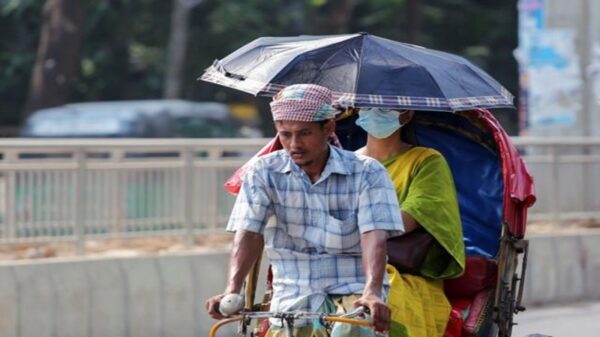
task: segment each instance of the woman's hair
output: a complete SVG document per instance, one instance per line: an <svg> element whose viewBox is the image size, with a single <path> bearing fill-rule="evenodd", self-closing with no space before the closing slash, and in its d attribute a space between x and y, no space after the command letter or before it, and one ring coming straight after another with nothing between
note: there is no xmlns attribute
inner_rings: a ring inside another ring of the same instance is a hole
<svg viewBox="0 0 600 337"><path fill-rule="evenodd" d="M400 136L403 142L416 146L419 145L417 140L415 128L415 118L413 115L413 118L406 124L402 126L401 130L401 134ZM415 116L416 114L418 112L415 112Z"/></svg>

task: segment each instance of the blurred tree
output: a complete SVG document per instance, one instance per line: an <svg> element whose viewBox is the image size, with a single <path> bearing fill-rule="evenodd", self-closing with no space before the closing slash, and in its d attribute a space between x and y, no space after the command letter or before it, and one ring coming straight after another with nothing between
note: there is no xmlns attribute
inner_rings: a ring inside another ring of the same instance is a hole
<svg viewBox="0 0 600 337"><path fill-rule="evenodd" d="M182 80L183 73L188 41L189 21L189 16L192 8L203 2L205 0L173 0L173 7L171 15L170 32L167 49L167 63L164 88L163 97L168 98L179 98L181 94Z"/></svg>
<svg viewBox="0 0 600 337"><path fill-rule="evenodd" d="M37 0L12 0L0 2L0 33L3 37L0 41L0 103L0 126L18 125L27 95L27 87L30 80L35 57L39 34L40 13L44 3Z"/></svg>
<svg viewBox="0 0 600 337"><path fill-rule="evenodd" d="M420 7L421 3L421 0L408 0L406 13L407 19L407 38L406 42L414 44L419 44L420 40L419 36L421 33L421 11Z"/></svg>
<svg viewBox="0 0 600 337"><path fill-rule="evenodd" d="M116 100L154 98L161 97L164 83L166 46L169 34L169 15L162 15L171 11L171 2L151 0L104 0L91 3L88 9L85 35L82 47L78 76L72 101Z"/></svg>
<svg viewBox="0 0 600 337"><path fill-rule="evenodd" d="M312 13L309 15L311 23L308 27L314 27L310 33L315 34L342 34L350 32L350 25L353 18L354 10L359 0L310 0L310 4L309 11Z"/></svg>
<svg viewBox="0 0 600 337"><path fill-rule="evenodd" d="M73 78L77 75L79 62L79 51L84 30L85 12L87 1L55 0L47 0L44 6L42 27L35 65L33 72L28 96L24 111L25 115L38 109L60 105L68 101Z"/></svg>
<svg viewBox="0 0 600 337"><path fill-rule="evenodd" d="M95 100L100 97L105 100L123 99L127 96L131 36L130 19L133 12L128 5L128 0L105 0L91 3L88 8L84 36L84 42L81 48L78 72L72 95L73 101L84 101Z"/></svg>

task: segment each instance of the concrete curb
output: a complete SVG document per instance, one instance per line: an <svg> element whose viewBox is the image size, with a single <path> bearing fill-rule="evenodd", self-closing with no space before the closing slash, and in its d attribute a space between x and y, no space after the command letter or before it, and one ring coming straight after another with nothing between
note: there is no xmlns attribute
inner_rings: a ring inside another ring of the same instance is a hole
<svg viewBox="0 0 600 337"><path fill-rule="evenodd" d="M228 252L222 250L208 253L192 253L163 256L138 257L74 258L4 262L0 264L0 336L5 337L83 337L161 337L174 336L205 337L214 321L207 316L204 306L206 298L223 291L227 264Z"/></svg>

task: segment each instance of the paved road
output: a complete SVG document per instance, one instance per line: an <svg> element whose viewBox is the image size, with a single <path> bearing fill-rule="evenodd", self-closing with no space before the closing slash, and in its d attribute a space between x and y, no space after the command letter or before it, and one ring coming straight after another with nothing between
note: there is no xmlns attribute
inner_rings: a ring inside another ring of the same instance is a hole
<svg viewBox="0 0 600 337"><path fill-rule="evenodd" d="M525 312L518 314L515 318L518 325L514 327L512 336L517 337L522 337L533 333L543 334L555 337L600 337L600 302L590 302L588 303L582 303L559 305L548 307L530 307Z"/></svg>

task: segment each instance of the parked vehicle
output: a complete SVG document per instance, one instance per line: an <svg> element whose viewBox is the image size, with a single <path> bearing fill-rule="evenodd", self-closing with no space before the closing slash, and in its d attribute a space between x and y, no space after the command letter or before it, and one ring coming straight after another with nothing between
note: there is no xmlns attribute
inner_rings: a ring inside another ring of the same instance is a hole
<svg viewBox="0 0 600 337"><path fill-rule="evenodd" d="M75 103L36 111L27 119L21 133L21 137L55 138L76 137L117 138L171 138L175 137L212 138L259 137L263 134L258 129L245 126L232 117L227 105L215 102L195 102L180 100L137 100L133 101L120 101Z"/></svg>

